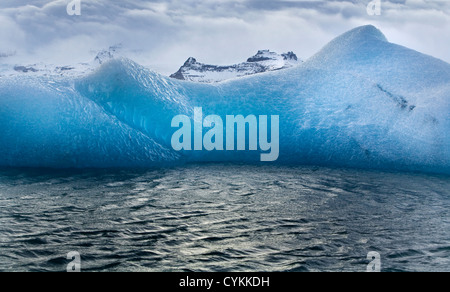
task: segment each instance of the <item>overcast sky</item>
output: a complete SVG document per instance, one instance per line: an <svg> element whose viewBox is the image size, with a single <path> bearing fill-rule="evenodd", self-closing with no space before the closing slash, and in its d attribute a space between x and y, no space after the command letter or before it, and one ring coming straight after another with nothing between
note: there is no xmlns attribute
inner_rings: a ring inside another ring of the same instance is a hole
<svg viewBox="0 0 450 292"><path fill-rule="evenodd" d="M122 44L125 54L136 61L160 73L169 74L176 71L190 55L201 62L215 64L231 64L240 62L255 54L258 49L269 49L280 53L293 50L301 59L307 59L333 38L344 32L360 25L373 24L383 31L389 40L450 62L450 1L418 0L382 0L381 16L369 16L365 9L370 0L333 0L329 1L313 0L306 1L294 0L132 0L81 0L81 16L68 16L66 6L72 0L0 0L0 63L8 59L23 62L48 62L60 64L88 61L95 56L95 52L113 45ZM15 51L15 57L4 57Z"/></svg>

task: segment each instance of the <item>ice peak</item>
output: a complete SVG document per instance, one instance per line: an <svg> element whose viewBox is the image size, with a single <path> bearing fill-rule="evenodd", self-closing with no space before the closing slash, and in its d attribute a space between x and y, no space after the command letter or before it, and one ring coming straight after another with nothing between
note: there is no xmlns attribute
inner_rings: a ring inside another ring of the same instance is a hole
<svg viewBox="0 0 450 292"><path fill-rule="evenodd" d="M390 44L384 34L378 29L372 25L366 25L351 30L337 37L329 43L318 53L307 61L310 66L320 67L345 66L356 63L367 62L367 60L372 59L376 53Z"/></svg>
<svg viewBox="0 0 450 292"><path fill-rule="evenodd" d="M359 42L373 40L382 41L386 42L388 41L384 34L378 29L375 26L371 25L364 25L366 26L361 26L349 31L349 32L345 33L334 40L350 43L355 42Z"/></svg>

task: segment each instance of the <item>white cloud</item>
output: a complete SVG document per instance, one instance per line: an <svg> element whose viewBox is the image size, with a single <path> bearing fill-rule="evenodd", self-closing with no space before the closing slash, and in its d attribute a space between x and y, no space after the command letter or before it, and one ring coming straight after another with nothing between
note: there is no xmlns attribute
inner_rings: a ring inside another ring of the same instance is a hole
<svg viewBox="0 0 450 292"><path fill-rule="evenodd" d="M0 4L0 52L18 51L17 56L37 61L48 60L64 63L90 60L94 52L121 42L132 58L139 62L165 74L173 73L191 55L204 62L224 64L242 61L260 49L271 49L279 52L293 50L303 59L311 56L335 36L359 25L374 24L384 32L390 40L445 60L450 62L450 40L447 36L450 31L450 1L410 0L382 0L382 16L367 16L365 7L369 1L340 0L328 1L222 0L211 1L189 0L157 0L149 1L127 0L116 1L106 0L82 0L82 16L70 16L66 15L66 6L71 0L2 0Z"/></svg>

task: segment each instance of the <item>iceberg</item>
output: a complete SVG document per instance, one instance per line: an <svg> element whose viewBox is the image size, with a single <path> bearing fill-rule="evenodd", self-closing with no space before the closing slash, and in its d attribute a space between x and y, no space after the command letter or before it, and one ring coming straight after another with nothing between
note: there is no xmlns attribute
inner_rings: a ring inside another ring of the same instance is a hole
<svg viewBox="0 0 450 292"><path fill-rule="evenodd" d="M280 71L268 72L212 84L203 84L177 80L157 74L127 59L113 59L102 64L95 72L75 77L51 76L14 76L0 77L0 166L12 166L74 168L95 167L149 167L196 161L233 161L259 163L259 153L244 151L174 151L171 146L171 138L176 129L171 127L171 119L178 115L194 116L194 108L201 107L206 115L244 115L279 115L279 159L273 163L303 165L320 165L450 173L450 64L407 48L389 42L379 30L372 26L363 26L343 34L332 41L319 52L301 65Z"/></svg>

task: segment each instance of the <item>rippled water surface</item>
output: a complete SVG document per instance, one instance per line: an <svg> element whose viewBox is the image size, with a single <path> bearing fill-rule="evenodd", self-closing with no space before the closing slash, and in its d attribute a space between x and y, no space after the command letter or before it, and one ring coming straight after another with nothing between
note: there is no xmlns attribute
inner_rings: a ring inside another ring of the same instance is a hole
<svg viewBox="0 0 450 292"><path fill-rule="evenodd" d="M381 253L382 271L450 271L450 180L449 176L307 167L283 167L236 165L191 165L183 167L153 170L64 171L0 169L0 271L65 271L69 262L66 258L67 252L76 251L81 254L81 268L85 271L365 271L369 262L366 258L369 251Z"/></svg>

